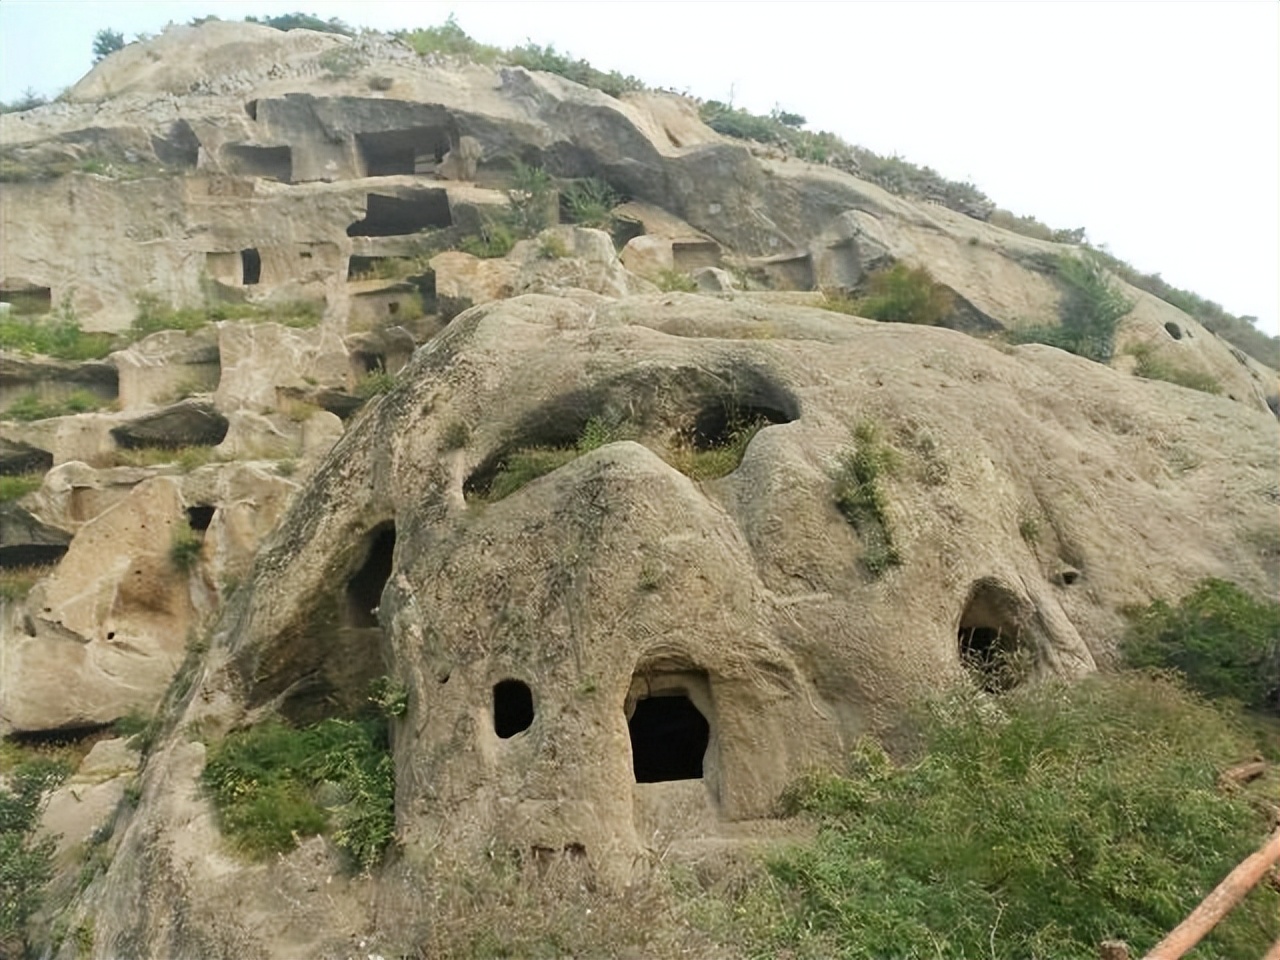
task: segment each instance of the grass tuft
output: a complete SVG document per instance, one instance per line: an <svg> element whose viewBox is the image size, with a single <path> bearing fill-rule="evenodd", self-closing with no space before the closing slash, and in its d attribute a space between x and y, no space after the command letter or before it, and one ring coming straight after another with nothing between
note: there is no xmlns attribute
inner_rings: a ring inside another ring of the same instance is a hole
<svg viewBox="0 0 1280 960"><path fill-rule="evenodd" d="M879 577L890 568L901 564L901 556L893 541L887 515L887 499L881 483L883 477L896 469L897 453L882 440L874 424L864 421L855 427L853 447L843 452L838 461L835 476L835 501L838 508L863 541L864 551L862 562L873 577Z"/></svg>

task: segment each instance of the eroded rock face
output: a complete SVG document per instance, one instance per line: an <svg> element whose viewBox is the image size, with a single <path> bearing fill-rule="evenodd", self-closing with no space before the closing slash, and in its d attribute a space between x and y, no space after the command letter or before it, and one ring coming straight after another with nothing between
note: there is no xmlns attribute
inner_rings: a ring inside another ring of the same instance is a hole
<svg viewBox="0 0 1280 960"><path fill-rule="evenodd" d="M7 732L79 728L110 722L132 709L153 710L185 653L189 629L196 624L196 611L187 583L187 572L175 565L170 552L178 526L186 519L178 482L168 478L156 478L137 485L120 503L81 527L54 574L37 585L29 598L23 632L4 643L5 664L0 691L0 721Z"/></svg>
<svg viewBox="0 0 1280 960"><path fill-rule="evenodd" d="M463 861L497 844L519 850L579 850L604 877L625 878L673 809L699 835L770 813L785 784L812 765L836 763L860 734L890 737L913 703L965 675L960 643L983 632L1010 638L1030 666L1021 680L1086 673L1110 656L1125 605L1180 593L1201 576L1227 576L1262 594L1277 589L1275 574L1251 543L1276 540L1274 419L1229 400L1134 378L1042 346L999 350L952 330L898 328L742 295L731 301L669 293L613 301L530 295L470 310L412 359L399 385L350 428L257 558L247 586L216 626L204 675L179 720L226 730L269 704L295 720L313 719L359 698L369 676L386 672L407 690L407 714L394 722L397 833L406 859L420 863L443 846ZM171 876L197 888L238 868L181 853L183 825L204 805L195 786L201 762L179 735L152 758L143 803L115 866L102 942L156 947ZM854 530L835 507L835 475L859 425L871 425L898 463L882 480L888 528L902 561L874 576L867 562L874 538ZM575 444L591 422L613 424L620 436L493 502L482 495L517 450ZM722 479L695 482L668 463L684 437L711 445L745 417L762 423L738 467ZM273 943L271 917L189 903L190 942ZM342 936L323 921L310 937Z"/></svg>
<svg viewBox="0 0 1280 960"><path fill-rule="evenodd" d="M123 448L157 447L166 448L178 448L188 446L211 446L222 442L228 431L229 421L209 403L196 400L185 400L154 412L136 417L112 429L111 434Z"/></svg>

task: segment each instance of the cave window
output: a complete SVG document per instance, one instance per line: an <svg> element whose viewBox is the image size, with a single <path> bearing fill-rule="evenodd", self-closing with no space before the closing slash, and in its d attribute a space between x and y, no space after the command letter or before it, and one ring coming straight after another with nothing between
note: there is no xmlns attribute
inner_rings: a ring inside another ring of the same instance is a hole
<svg viewBox="0 0 1280 960"><path fill-rule="evenodd" d="M201 504L186 508L188 523L192 530L202 532L208 529L216 509L213 505Z"/></svg>
<svg viewBox="0 0 1280 960"><path fill-rule="evenodd" d="M636 783L649 783L703 779L703 764L710 737L710 724L683 690L674 689L638 699L628 723Z"/></svg>
<svg viewBox="0 0 1280 960"><path fill-rule="evenodd" d="M385 525L372 533L369 539L369 547L363 563L346 584L346 621L348 626L360 628L378 627L377 610L381 602L382 592L391 574L396 537L394 525Z"/></svg>
<svg viewBox="0 0 1280 960"><path fill-rule="evenodd" d="M528 729L532 724L535 714L532 693L528 685L521 681L512 679L506 679L496 684L493 689L493 720L495 732L499 738L508 739Z"/></svg>
<svg viewBox="0 0 1280 960"><path fill-rule="evenodd" d="M1165 323L1164 327L1167 333L1175 340L1181 340L1183 337L1183 331L1177 323L1170 321Z"/></svg>
<svg viewBox="0 0 1280 960"><path fill-rule="evenodd" d="M241 251L242 281L243 285L254 285L260 283L261 273L261 258L258 250L254 248L248 248Z"/></svg>
<svg viewBox="0 0 1280 960"><path fill-rule="evenodd" d="M347 229L347 236L393 236L410 235L423 230L449 227L453 224L447 191L441 189L421 190L406 197L368 194L365 218L350 225Z"/></svg>

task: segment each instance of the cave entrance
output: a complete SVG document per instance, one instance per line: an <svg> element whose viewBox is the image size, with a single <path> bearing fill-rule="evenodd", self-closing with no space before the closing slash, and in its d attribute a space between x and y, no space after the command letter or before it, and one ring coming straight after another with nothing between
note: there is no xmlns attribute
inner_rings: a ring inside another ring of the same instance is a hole
<svg viewBox="0 0 1280 960"><path fill-rule="evenodd" d="M1025 605L1008 589L990 581L982 581L973 588L957 628L958 648L961 663L979 687L990 693L1002 693L1013 689L1027 677L1030 667L1030 651L1025 641L1024 625L1027 619Z"/></svg>
<svg viewBox="0 0 1280 960"><path fill-rule="evenodd" d="M628 725L632 754L633 769L636 784L705 779L711 757L712 729L709 717L713 713L709 687L705 673L679 672L655 675L637 675L628 698Z"/></svg>
<svg viewBox="0 0 1280 960"><path fill-rule="evenodd" d="M506 679L496 684L493 689L493 718L495 734L502 739L508 739L526 730L532 725L535 715L535 709L531 690L527 684L520 680Z"/></svg>
<svg viewBox="0 0 1280 960"><path fill-rule="evenodd" d="M292 165L291 146L262 146L243 144L230 144L225 149L225 154L234 172L241 175L271 179L288 184L292 179Z"/></svg>
<svg viewBox="0 0 1280 960"><path fill-rule="evenodd" d="M247 248L240 252L242 269L241 280L244 285L254 285L260 282L262 265L259 251L254 248Z"/></svg>
<svg viewBox="0 0 1280 960"><path fill-rule="evenodd" d="M391 574L396 538L395 525L388 523L374 529L367 538L368 545L364 560L348 581L346 588L343 621L345 626L357 628L373 628L378 626L377 610L381 602L382 592Z"/></svg>
<svg viewBox="0 0 1280 960"><path fill-rule="evenodd" d="M8 285L0 284L0 301L10 303L13 314L26 315L48 314L52 308L52 296L50 287L31 285Z"/></svg>
<svg viewBox="0 0 1280 960"><path fill-rule="evenodd" d="M423 190L406 197L368 194L365 218L350 225L347 229L347 236L399 236L412 234L425 230L450 227L453 223L447 191L443 189Z"/></svg>
<svg viewBox="0 0 1280 960"><path fill-rule="evenodd" d="M369 177L429 173L433 172L450 148L448 132L444 127L417 127L408 129L357 134L355 140L365 175Z"/></svg>
<svg viewBox="0 0 1280 960"><path fill-rule="evenodd" d="M201 532L205 531L210 527L212 519L217 509L215 505L205 504L187 506L186 511L189 526L194 531Z"/></svg>

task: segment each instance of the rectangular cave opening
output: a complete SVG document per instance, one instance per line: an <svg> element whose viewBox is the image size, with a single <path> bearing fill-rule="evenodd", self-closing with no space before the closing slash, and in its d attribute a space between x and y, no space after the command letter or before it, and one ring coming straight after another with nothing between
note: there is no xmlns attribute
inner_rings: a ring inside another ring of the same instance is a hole
<svg viewBox="0 0 1280 960"><path fill-rule="evenodd" d="M292 182L292 165L291 146L263 146L244 144L230 144L224 148L224 154L229 161L233 172L243 175L275 180L285 183Z"/></svg>
<svg viewBox="0 0 1280 960"><path fill-rule="evenodd" d="M448 132L444 127L423 126L397 130L357 134L355 140L365 177L426 173L432 172L450 148Z"/></svg>
<svg viewBox="0 0 1280 960"><path fill-rule="evenodd" d="M242 272L242 284L247 285L254 285L260 283L261 273L261 257L257 248L247 248L240 252Z"/></svg>
<svg viewBox="0 0 1280 960"><path fill-rule="evenodd" d="M20 284L0 284L0 302L9 303L12 313L20 315L39 315L49 313L52 308L52 296L50 287L18 283Z"/></svg>
<svg viewBox="0 0 1280 960"><path fill-rule="evenodd" d="M680 671L657 674L641 672L634 677L627 701L627 717L635 783L647 783L705 779L711 757L713 706L706 674L698 671Z"/></svg>
<svg viewBox="0 0 1280 960"><path fill-rule="evenodd" d="M350 225L347 230L348 236L396 236L413 234L425 230L445 228L453 225L447 190L431 189L416 192L406 196L368 195L365 218Z"/></svg>
<svg viewBox="0 0 1280 960"><path fill-rule="evenodd" d="M672 253L674 269L684 274L703 267L720 267L722 258L720 245L712 241L676 241L672 243Z"/></svg>

